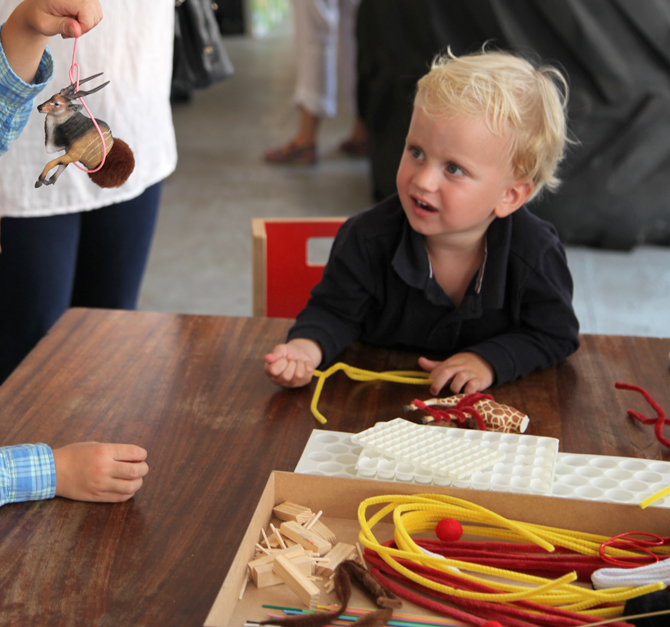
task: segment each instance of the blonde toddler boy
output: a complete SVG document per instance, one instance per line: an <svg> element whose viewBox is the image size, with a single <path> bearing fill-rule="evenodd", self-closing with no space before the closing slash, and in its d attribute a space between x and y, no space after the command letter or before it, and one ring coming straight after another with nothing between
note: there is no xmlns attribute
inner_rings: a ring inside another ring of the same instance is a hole
<svg viewBox="0 0 670 627"><path fill-rule="evenodd" d="M578 323L572 308L572 281L562 246L553 227L532 214L524 205L544 189L554 190L559 184L555 174L567 141L566 119L567 85L561 74L552 67L539 67L508 53L486 51L458 58L451 54L436 60L430 72L419 81L411 123L397 176L397 194L345 222L338 233L322 279L288 335L288 341L265 356L265 372L273 382L288 387L302 386L310 382L314 369L331 361L355 339L383 347L406 348L423 352L418 364L431 375L433 395L448 384L452 392L474 393L556 364L579 348Z"/></svg>

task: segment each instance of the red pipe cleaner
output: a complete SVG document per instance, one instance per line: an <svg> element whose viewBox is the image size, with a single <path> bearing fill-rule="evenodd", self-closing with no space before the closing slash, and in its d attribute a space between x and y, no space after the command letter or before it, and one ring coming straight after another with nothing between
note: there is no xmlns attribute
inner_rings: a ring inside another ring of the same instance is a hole
<svg viewBox="0 0 670 627"><path fill-rule="evenodd" d="M492 396L479 393L472 393L464 396L455 407L440 409L427 405L423 401L416 399L413 402L416 407L425 411L431 415L437 422L457 420L460 425L464 425L468 416L474 418L477 423L479 430L486 431L486 426L481 414L472 406L482 400L494 400Z"/></svg>
<svg viewBox="0 0 670 627"><path fill-rule="evenodd" d="M411 602L437 612L478 626L487 620L504 618L505 627L570 627L580 625L587 625L593 621L593 617L528 601L519 601L509 604L471 600L433 590L429 590L420 584L406 578L380 559L376 553L365 550L365 556L370 565L370 572L388 589ZM434 581L467 590L496 593L500 592L484 585L473 582L467 582L452 575L424 566L414 564L398 558L399 563ZM406 586L476 611L478 615L471 615L410 590ZM621 621L612 623L612 627L631 627L629 623ZM381 574L382 570L395 578L390 579ZM525 607L535 613L524 612L518 607ZM403 585L397 582L402 581Z"/></svg>
<svg viewBox="0 0 670 627"><path fill-rule="evenodd" d="M614 388L639 392L653 409L657 412L656 418L649 418L634 410L628 408L627 414L646 425L655 424L654 430L657 438L665 447L670 448L670 441L662 435L663 426L670 423L666 418L663 410L653 399L646 390L638 386L634 385L616 382Z"/></svg>

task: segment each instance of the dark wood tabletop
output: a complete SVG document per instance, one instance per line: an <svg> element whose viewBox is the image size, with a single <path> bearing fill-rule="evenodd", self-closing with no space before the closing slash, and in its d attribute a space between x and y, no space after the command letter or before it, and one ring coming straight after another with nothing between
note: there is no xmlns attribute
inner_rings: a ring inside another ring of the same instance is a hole
<svg viewBox="0 0 670 627"><path fill-rule="evenodd" d="M1 445L43 441L54 447L77 441L131 442L146 447L151 471L135 498L124 504L89 504L60 499L3 506L0 510L0 625L202 626L238 547L271 470L293 470L314 427L354 433L402 414L402 406L417 397L428 398L428 388L383 382L354 383L340 372L327 380L319 407L329 422L320 427L308 410L315 384L301 390L283 390L271 385L262 372L262 356L285 337L290 320L193 316L152 313L75 309L68 311L0 389ZM670 415L669 339L593 336L582 336L582 348L561 365L493 390L494 399L524 411L532 418L527 433L560 438L560 451L670 460L670 452L659 444L652 429L626 417L628 407L654 417L655 413L638 393L614 390L615 381L643 386ZM344 362L377 372L416 368L416 354L355 345L342 356Z"/></svg>

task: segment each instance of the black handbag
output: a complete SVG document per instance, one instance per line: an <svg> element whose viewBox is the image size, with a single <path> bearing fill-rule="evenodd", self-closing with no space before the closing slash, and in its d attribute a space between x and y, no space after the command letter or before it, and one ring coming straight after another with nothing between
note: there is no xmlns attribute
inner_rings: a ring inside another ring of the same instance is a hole
<svg viewBox="0 0 670 627"><path fill-rule="evenodd" d="M217 21L210 0L175 0L175 31L172 88L180 92L188 93L194 89L203 89L233 76L234 68L224 47Z"/></svg>

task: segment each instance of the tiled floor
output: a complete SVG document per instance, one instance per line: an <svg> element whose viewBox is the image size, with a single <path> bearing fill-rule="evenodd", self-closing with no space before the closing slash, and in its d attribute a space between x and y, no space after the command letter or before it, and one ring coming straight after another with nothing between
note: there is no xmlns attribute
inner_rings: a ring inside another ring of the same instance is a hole
<svg viewBox="0 0 670 627"><path fill-rule="evenodd" d="M371 203L367 162L348 159L337 152L337 145L348 133L352 118L344 111L321 126L321 162L315 167L280 167L263 164L262 151L290 138L297 120L291 101L295 68L289 22L260 39L226 37L226 46L238 72L234 78L207 91L197 93L191 103L173 108L179 151L179 164L176 173L165 182L163 203L152 252L140 299L140 308L146 310L229 315L251 315L251 217L323 215L353 215ZM670 336L670 248L643 247L628 253L570 248L567 253L575 281L575 307L584 332L593 333Z"/></svg>

